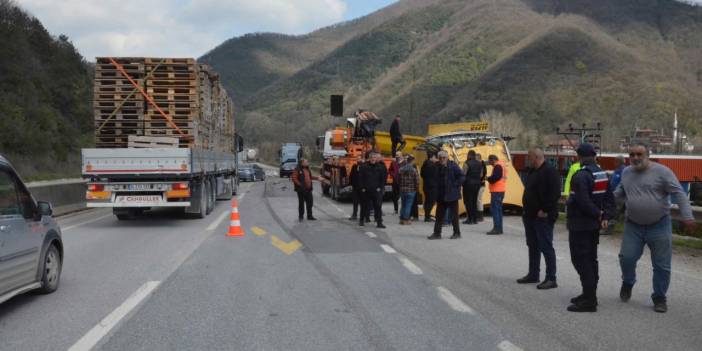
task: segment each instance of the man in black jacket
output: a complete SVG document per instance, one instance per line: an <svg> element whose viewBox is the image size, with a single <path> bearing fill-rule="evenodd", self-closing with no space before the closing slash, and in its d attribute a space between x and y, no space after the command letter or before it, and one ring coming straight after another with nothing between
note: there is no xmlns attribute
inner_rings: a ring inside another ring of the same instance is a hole
<svg viewBox="0 0 702 351"><path fill-rule="evenodd" d="M476 159L476 153L473 149L468 152L468 158L464 164L463 171L465 178L463 185L463 200L467 213L467 217L464 224L478 224L478 212L477 201L483 175L483 171L484 167L482 163Z"/></svg>
<svg viewBox="0 0 702 351"><path fill-rule="evenodd" d="M361 189L364 199L361 205L362 214L358 224L362 227L365 223L364 219L369 216L370 209L369 206L373 206L375 220L378 228L384 228L382 217L382 204L385 186L387 182L387 169L381 158L380 154L373 152L370 156L370 162L360 169Z"/></svg>
<svg viewBox="0 0 702 351"><path fill-rule="evenodd" d="M357 158L357 162L352 166L350 174L350 181L352 188L353 211L351 216L348 220L354 220L358 219L358 210L361 203L361 190L362 186L359 172L359 168L364 164L364 160L362 156L359 155Z"/></svg>
<svg viewBox="0 0 702 351"><path fill-rule="evenodd" d="M432 210L435 205L438 188L438 159L435 154L431 154L427 160L425 160L421 168L420 174L423 181L424 202L423 207L425 214L425 222L432 222L431 214Z"/></svg>
<svg viewBox="0 0 702 351"><path fill-rule="evenodd" d="M406 143L404 140L400 130L400 115L397 115L391 125L389 133L391 138L392 147L392 157L395 158L396 156L396 151L398 150L397 145L399 144L402 146L398 149L402 150Z"/></svg>
<svg viewBox="0 0 702 351"><path fill-rule="evenodd" d="M527 155L530 165L523 196L523 221L525 229L526 241L529 253L529 269L527 275L517 280L519 284L534 283L539 282L540 270L540 259L543 254L546 265L546 275L544 281L536 287L540 289L551 289L557 287L556 278L556 256L553 244L553 237L554 225L558 215L558 203L560 196L560 180L557 170L545 162L543 149L538 148L532 148Z"/></svg>
<svg viewBox="0 0 702 351"><path fill-rule="evenodd" d="M597 248L599 241L599 230L608 228L608 220L614 217L615 205L613 195L609 188L607 175L595 162L596 151L592 145L585 143L578 147L577 152L582 168L572 177L570 192L567 202L567 227L569 231L569 240L571 255L571 260L580 277L582 288L582 294L572 299L567 311L576 312L595 312L597 308L597 302L596 291L599 278L598 271Z"/></svg>

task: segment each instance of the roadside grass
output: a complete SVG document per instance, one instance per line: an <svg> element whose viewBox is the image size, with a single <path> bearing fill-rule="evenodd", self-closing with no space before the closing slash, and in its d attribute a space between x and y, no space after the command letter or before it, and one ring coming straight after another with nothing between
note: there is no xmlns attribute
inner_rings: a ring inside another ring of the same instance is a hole
<svg viewBox="0 0 702 351"><path fill-rule="evenodd" d="M702 251L702 241L695 240L677 239L673 239L673 245L679 247L684 247L688 248Z"/></svg>

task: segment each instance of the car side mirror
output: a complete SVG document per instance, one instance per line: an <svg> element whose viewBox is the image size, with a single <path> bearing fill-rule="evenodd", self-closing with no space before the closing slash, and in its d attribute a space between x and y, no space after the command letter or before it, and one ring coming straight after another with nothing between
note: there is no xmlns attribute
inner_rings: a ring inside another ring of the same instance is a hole
<svg viewBox="0 0 702 351"><path fill-rule="evenodd" d="M53 212L53 208L51 204L52 203L42 201L38 201L40 202L37 202L38 211L38 215L41 217L46 216L52 216Z"/></svg>

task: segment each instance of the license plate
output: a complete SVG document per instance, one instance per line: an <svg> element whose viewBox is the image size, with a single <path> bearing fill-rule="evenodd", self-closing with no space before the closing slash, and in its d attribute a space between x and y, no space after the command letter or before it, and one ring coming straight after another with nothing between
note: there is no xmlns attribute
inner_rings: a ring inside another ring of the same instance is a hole
<svg viewBox="0 0 702 351"><path fill-rule="evenodd" d="M129 196L117 196L116 201L118 203L128 203L132 204L139 203L147 203L162 202L162 196L158 195L131 195Z"/></svg>
<svg viewBox="0 0 702 351"><path fill-rule="evenodd" d="M130 184L128 185L127 186L127 190L134 191L139 191L150 190L152 189L152 185L150 184Z"/></svg>

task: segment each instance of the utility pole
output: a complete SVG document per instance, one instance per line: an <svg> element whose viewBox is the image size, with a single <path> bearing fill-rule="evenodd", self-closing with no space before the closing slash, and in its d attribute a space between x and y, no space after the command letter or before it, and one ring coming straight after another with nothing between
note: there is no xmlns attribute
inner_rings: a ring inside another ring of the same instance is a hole
<svg viewBox="0 0 702 351"><path fill-rule="evenodd" d="M580 127L575 127L571 124L569 124L567 129L562 131L559 127L556 130L557 135L562 136L567 140L572 148L577 149L575 143L581 144L586 142L594 145L596 150L600 153L602 152L601 147L601 142L602 138L601 134L602 130L600 122L597 122L595 127L588 128L584 122ZM560 140L558 148L560 149ZM576 140L571 140L572 137Z"/></svg>

